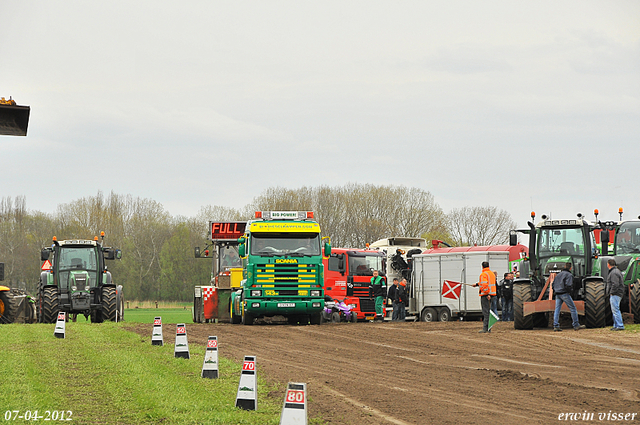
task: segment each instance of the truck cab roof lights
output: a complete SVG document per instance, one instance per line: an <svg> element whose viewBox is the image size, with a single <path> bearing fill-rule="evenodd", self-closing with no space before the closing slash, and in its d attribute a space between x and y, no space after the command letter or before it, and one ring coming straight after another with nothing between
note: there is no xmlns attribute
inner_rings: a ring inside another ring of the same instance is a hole
<svg viewBox="0 0 640 425"><path fill-rule="evenodd" d="M311 211L255 211L255 219L272 220L298 220L313 219L315 214Z"/></svg>
<svg viewBox="0 0 640 425"><path fill-rule="evenodd" d="M618 213L619 211L620 219L622 221L623 212L623 208L621 207L620 206Z"/></svg>

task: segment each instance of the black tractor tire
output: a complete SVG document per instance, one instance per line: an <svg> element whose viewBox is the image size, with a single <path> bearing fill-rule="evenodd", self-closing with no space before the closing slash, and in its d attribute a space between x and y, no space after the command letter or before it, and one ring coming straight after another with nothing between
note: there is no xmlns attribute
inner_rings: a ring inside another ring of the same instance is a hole
<svg viewBox="0 0 640 425"><path fill-rule="evenodd" d="M115 321L116 319L116 288L104 286L102 289L101 305L102 313L102 320Z"/></svg>
<svg viewBox="0 0 640 425"><path fill-rule="evenodd" d="M13 323L15 320L17 306L15 300L11 291L0 291L0 324L6 324Z"/></svg>
<svg viewBox="0 0 640 425"><path fill-rule="evenodd" d="M517 330L526 330L533 329L534 325L533 315L524 316L524 303L533 301L532 300L531 284L527 282L520 284L513 284L513 301L514 323L514 328Z"/></svg>
<svg viewBox="0 0 640 425"><path fill-rule="evenodd" d="M437 313L435 309L430 307L428 307L423 310L420 315L420 320L424 322L432 322L436 320L437 320Z"/></svg>
<svg viewBox="0 0 640 425"><path fill-rule="evenodd" d="M357 323L358 319L357 317L357 313L354 311L352 311L351 314L351 322L353 323Z"/></svg>
<svg viewBox="0 0 640 425"><path fill-rule="evenodd" d="M585 320L587 328L601 328L606 326L606 307L605 284L601 281L587 281L585 284Z"/></svg>
<svg viewBox="0 0 640 425"><path fill-rule="evenodd" d="M54 323L57 321L57 317L59 310L59 306L58 287L45 287L42 293L42 323Z"/></svg>
<svg viewBox="0 0 640 425"><path fill-rule="evenodd" d="M451 317L451 313L449 309L446 307L442 307L438 313L438 320L441 322L446 322L450 321Z"/></svg>
<svg viewBox="0 0 640 425"><path fill-rule="evenodd" d="M634 322L636 324L640 323L640 280L639 280L632 284L630 291L630 297L631 309L630 313L633 314Z"/></svg>

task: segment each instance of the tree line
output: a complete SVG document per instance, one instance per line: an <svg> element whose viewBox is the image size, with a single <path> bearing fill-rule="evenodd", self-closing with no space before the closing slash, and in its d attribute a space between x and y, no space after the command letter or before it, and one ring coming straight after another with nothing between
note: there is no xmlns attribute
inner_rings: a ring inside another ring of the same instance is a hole
<svg viewBox="0 0 640 425"><path fill-rule="evenodd" d="M243 221L253 218L255 211L280 210L311 210L320 224L323 236L331 236L332 246L359 248L384 237L401 236L443 240L453 246L499 244L508 241L508 231L516 226L508 213L495 207L467 207L453 210L445 214L430 192L416 188L351 183L343 186L302 187L297 189L276 187L268 188L250 203L239 209L217 205L203 206L194 217L171 216L161 204L151 199L111 193L81 198L66 204L59 204L54 214L28 210L25 197L3 197L0 201L0 261L5 263L5 286L25 287L32 294L36 294L40 268L40 249L51 245L53 236L59 240L72 239L91 239L105 231L104 245L119 248L123 251L122 259L106 262L116 283L123 285L127 299L191 301L194 286L210 282L211 260L195 259L192 248L207 245L208 221Z"/></svg>

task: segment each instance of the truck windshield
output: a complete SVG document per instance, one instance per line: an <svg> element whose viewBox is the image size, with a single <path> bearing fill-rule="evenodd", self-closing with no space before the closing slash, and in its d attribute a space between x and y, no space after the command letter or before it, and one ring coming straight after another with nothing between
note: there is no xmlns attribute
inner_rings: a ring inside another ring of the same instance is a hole
<svg viewBox="0 0 640 425"><path fill-rule="evenodd" d="M616 235L615 241L616 255L622 255L627 254L640 253L640 222L626 222L621 225Z"/></svg>
<svg viewBox="0 0 640 425"><path fill-rule="evenodd" d="M562 255L584 255L585 241L583 235L582 228L541 228L538 240L538 250L540 258Z"/></svg>
<svg viewBox="0 0 640 425"><path fill-rule="evenodd" d="M227 246L220 248L219 269L221 271L225 271L231 268L242 267L242 261L239 256L236 246Z"/></svg>
<svg viewBox="0 0 640 425"><path fill-rule="evenodd" d="M383 267L383 257L378 255L365 255L361 256L351 255L349 257L349 271L350 275L359 276L373 276L373 271L376 270L384 272Z"/></svg>
<svg viewBox="0 0 640 425"><path fill-rule="evenodd" d="M319 234L315 233L310 234L304 233L279 233L271 232L269 233L252 233L250 242L252 255L269 256L281 256L285 255L296 256L318 256L321 254Z"/></svg>

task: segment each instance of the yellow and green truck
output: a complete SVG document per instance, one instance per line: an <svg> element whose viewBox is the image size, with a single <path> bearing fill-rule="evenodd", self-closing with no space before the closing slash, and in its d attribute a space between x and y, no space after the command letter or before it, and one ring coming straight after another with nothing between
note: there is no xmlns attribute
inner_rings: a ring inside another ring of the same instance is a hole
<svg viewBox="0 0 640 425"><path fill-rule="evenodd" d="M284 316L290 324L320 324L324 301L323 282L324 278L323 259L331 254L330 242L323 243L326 238L320 237L320 225L314 220L313 211L260 211L255 213L255 219L247 222L245 233L239 240L239 252L243 265L243 276L241 289L231 293L231 322L252 325L258 317Z"/></svg>

